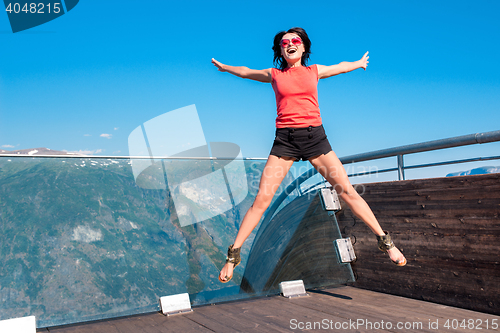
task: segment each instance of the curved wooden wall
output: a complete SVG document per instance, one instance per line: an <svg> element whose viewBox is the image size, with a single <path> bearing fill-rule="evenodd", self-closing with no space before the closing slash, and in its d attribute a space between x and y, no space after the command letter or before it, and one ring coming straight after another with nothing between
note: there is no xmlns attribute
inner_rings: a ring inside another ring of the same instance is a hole
<svg viewBox="0 0 500 333"><path fill-rule="evenodd" d="M384 230L389 230L395 243L403 252L409 261L406 267L398 267L392 264L386 255L378 250L375 237L365 225L343 204L344 209L336 215L344 237L356 237L354 248L358 259L352 266L358 281L352 285L357 287L459 307L494 314L500 314L500 174L481 175L389 182L360 185L357 189L373 210Z"/></svg>

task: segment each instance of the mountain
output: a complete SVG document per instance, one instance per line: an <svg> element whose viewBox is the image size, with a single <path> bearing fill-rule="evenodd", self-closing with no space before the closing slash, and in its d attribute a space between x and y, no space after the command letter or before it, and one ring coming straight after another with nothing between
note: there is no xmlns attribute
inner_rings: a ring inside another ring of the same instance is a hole
<svg viewBox="0 0 500 333"><path fill-rule="evenodd" d="M30 149L26 149L11 151L4 150L0 150L0 155L8 154L25 155L35 156L46 155L71 155L86 156L76 153L74 153L63 151L52 150L48 148L32 148Z"/></svg>
<svg viewBox="0 0 500 333"><path fill-rule="evenodd" d="M500 173L500 167L488 166L486 167L482 167L473 169L466 171L451 173L447 174L446 177L458 176L471 175L475 175L493 173Z"/></svg>

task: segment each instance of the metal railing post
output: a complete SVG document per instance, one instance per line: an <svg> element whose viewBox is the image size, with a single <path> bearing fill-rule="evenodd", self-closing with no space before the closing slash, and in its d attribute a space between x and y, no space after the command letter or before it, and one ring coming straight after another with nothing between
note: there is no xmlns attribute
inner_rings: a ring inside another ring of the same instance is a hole
<svg viewBox="0 0 500 333"><path fill-rule="evenodd" d="M401 180L405 180L404 167L404 163L403 156L404 155L401 154L397 155L398 173L398 179Z"/></svg>

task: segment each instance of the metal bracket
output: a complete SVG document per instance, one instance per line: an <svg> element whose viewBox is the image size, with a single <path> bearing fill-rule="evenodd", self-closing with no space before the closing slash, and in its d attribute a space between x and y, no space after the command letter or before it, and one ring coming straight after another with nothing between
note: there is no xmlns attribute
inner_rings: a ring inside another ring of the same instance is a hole
<svg viewBox="0 0 500 333"><path fill-rule="evenodd" d="M322 188L321 190L320 188L321 199L323 206L326 211L337 211L341 210L341 207L339 198L336 191L332 188Z"/></svg>
<svg viewBox="0 0 500 333"><path fill-rule="evenodd" d="M293 298L291 297L310 296L306 293L303 281L304 280L296 280L294 281L285 281L280 283L279 286L280 292L284 297Z"/></svg>
<svg viewBox="0 0 500 333"><path fill-rule="evenodd" d="M161 310L163 314L169 316L175 314L179 314L183 313L192 312L190 301L188 292L187 293L179 294L169 296L165 296L160 298L160 304Z"/></svg>
<svg viewBox="0 0 500 333"><path fill-rule="evenodd" d="M339 260L341 263L345 263L352 262L356 260L356 255L355 255L351 240L350 238L341 238L343 239L338 239L334 242L339 256Z"/></svg>

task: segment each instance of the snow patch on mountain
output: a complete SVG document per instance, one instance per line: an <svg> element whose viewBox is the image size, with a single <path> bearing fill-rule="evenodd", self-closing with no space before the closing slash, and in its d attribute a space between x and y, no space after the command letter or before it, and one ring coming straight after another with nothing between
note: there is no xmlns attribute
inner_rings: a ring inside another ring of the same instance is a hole
<svg viewBox="0 0 500 333"><path fill-rule="evenodd" d="M6 154L23 155L33 156L48 155L78 155L85 156L85 155L77 153L72 153L64 151L50 150L52 149L42 147L40 148L35 148L16 150L11 151L5 150L0 150L0 155Z"/></svg>
<svg viewBox="0 0 500 333"><path fill-rule="evenodd" d="M458 176L473 175L487 174L494 173L500 173L500 167L491 166L487 166L485 167L481 167L473 169L466 171L464 171L452 173L447 174L446 177Z"/></svg>
<svg viewBox="0 0 500 333"><path fill-rule="evenodd" d="M93 229L87 226L77 226L73 231L72 240L77 241L82 241L88 243L102 240L102 234L101 230L97 230Z"/></svg>

